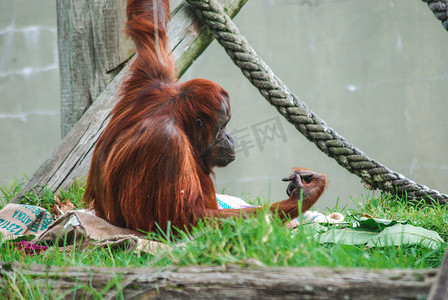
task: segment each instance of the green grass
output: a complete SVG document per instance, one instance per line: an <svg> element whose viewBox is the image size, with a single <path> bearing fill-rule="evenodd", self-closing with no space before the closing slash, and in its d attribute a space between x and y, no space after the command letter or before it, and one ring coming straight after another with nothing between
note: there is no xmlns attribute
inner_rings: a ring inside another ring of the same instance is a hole
<svg viewBox="0 0 448 300"><path fill-rule="evenodd" d="M256 217L202 221L188 233L175 231L163 234L151 234L151 238L168 245L170 249L161 251L155 256L144 253L136 253L86 245L79 250L69 246L62 249L53 247L37 256L25 256L12 242L0 242L0 261L61 266L134 267L140 267L237 264L244 265L253 264L271 266L293 267L312 266L335 267L388 268L434 268L440 265L446 246L431 250L419 245L395 247L369 248L362 246L331 244L321 244L314 239L315 231L313 225L304 225L292 230L287 228L279 219L266 211ZM448 212L444 206L410 202L391 196L381 195L358 200L358 209L342 212L346 214L367 214L373 217L400 220L410 220L414 225L437 231L446 242L448 238L447 226ZM14 295L19 290L24 299L35 298L33 293L39 291L25 274L16 274L14 278L8 278L7 288L0 288L0 297ZM42 197L32 193L26 195L23 202L48 208L55 202L55 196L52 191L45 188ZM78 208L82 207L81 198L85 187L77 183L74 187L60 194L56 199L69 199ZM1 190L3 194L2 200L5 204L21 187L17 183ZM100 290L98 298L102 295Z"/></svg>
<svg viewBox="0 0 448 300"><path fill-rule="evenodd" d="M32 190L26 193L20 201L21 204L33 205L42 207L50 211L52 206L58 201L64 201L68 199L76 208L84 208L84 203L82 197L85 190L85 183L75 180L71 187L58 193L57 194L46 186L42 187L42 191L38 194L36 190ZM13 199L15 195L22 191L22 187L27 178L23 178L22 180L15 180L8 186L0 187L0 209Z"/></svg>

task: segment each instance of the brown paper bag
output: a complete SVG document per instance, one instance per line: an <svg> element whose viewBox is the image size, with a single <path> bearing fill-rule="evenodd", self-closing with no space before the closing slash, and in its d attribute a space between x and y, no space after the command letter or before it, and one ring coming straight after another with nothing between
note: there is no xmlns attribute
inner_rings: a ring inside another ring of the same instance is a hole
<svg viewBox="0 0 448 300"><path fill-rule="evenodd" d="M146 252L154 255L160 250L168 248L166 245L143 238L145 234L141 232L115 226L87 211L83 210L78 210L70 211L60 217L54 222L49 212L43 208L31 205L17 204L7 204L0 212L0 234L3 240L13 240L25 235L31 235L35 236L31 242L37 244L41 243L54 244L58 246L67 245L72 245L83 239L88 239L93 245L104 246L109 246L113 248L122 247L126 247L130 251Z"/></svg>
<svg viewBox="0 0 448 300"><path fill-rule="evenodd" d="M46 231L32 241L34 243L40 243L44 242L48 244L55 244L59 246L70 245L77 243L84 239L88 238L93 245L104 246L108 246L112 248L125 248L129 251L134 250L140 252L146 252L154 255L159 251L168 247L164 244L142 238L146 236L144 233L137 231L115 226L89 212L81 210L70 211L53 222Z"/></svg>

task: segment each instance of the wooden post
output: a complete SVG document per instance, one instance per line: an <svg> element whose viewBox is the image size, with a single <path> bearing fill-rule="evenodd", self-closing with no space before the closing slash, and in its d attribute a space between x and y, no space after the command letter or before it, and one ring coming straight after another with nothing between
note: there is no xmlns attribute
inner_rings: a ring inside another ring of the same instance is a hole
<svg viewBox="0 0 448 300"><path fill-rule="evenodd" d="M128 70L127 65L117 75L88 109L46 161L23 187L22 191L12 199L11 203L18 202L24 193L32 189L39 193L45 185L55 191L70 186L74 179L82 179L87 175L93 150L96 142L108 123L109 114L119 99L119 88ZM195 14L187 4L181 3L172 14L168 27L168 36L173 49L173 54L178 75L183 74L199 55L206 49L213 39L211 32L197 18ZM236 15L247 0L220 0L228 15L232 17Z"/></svg>
<svg viewBox="0 0 448 300"><path fill-rule="evenodd" d="M57 0L58 39L61 93L61 132L63 138L111 81L120 69L120 65L129 58L132 47L132 42L126 39L124 32L126 0Z"/></svg>
<svg viewBox="0 0 448 300"><path fill-rule="evenodd" d="M444 258L440 267L438 271L437 277L434 284L432 286L429 295L427 299L432 300L441 300L448 299L448 251L446 251Z"/></svg>

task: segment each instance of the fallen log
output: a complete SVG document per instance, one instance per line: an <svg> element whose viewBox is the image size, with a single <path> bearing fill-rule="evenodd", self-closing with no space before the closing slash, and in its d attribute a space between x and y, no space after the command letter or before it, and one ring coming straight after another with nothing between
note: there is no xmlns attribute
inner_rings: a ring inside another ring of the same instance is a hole
<svg viewBox="0 0 448 300"><path fill-rule="evenodd" d="M128 65L123 68L94 102L70 131L50 156L23 187L21 192L14 197L11 202L16 203L27 192L33 189L38 193L46 186L55 191L69 187L75 179L81 179L87 175L94 147L96 142L108 123L110 112L119 99L119 88L128 71ZM199 21L195 14L187 4L182 3L175 10L168 25L168 36L172 45L176 68L179 78L208 46L212 42L213 38L208 28ZM220 0L228 15L234 17L248 0Z"/></svg>
<svg viewBox="0 0 448 300"><path fill-rule="evenodd" d="M0 269L0 274L3 279L1 285L5 289L12 279L16 280L15 284L21 286L19 280L28 279L30 284L45 293L55 296L59 294L74 298L92 298L92 291L104 293L99 296L105 299L115 298L121 292L125 299L137 298L152 299L191 298L195 299L208 298L228 299L226 298L263 299L281 298L289 299L426 299L437 270L402 270L396 269L382 270L328 268L296 268L227 266L167 268L98 268L52 267L37 265L3 264Z"/></svg>

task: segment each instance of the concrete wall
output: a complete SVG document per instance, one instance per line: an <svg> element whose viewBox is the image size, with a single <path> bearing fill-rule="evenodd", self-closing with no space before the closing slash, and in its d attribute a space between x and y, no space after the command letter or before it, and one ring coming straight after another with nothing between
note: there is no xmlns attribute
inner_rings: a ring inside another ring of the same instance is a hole
<svg viewBox="0 0 448 300"><path fill-rule="evenodd" d="M15 177L22 178L24 174L31 175L48 156L60 140L59 78L57 45L56 6L54 0L0 0L0 185L6 184Z"/></svg>
<svg viewBox="0 0 448 300"><path fill-rule="evenodd" d="M294 92L330 126L373 158L421 183L448 193L447 120L448 62L446 55L448 48L448 34L421 0L315 0L250 0L235 20L240 29L259 54ZM4 184L14 177L32 173L48 156L59 140L59 101L56 45L55 6L53 0L1 0L0 5L0 184ZM304 166L327 173L331 183L318 208L333 207L338 197L343 205L365 193L358 178L348 173L306 140L269 105L247 81L232 63L220 46L214 43L196 62L182 80L200 77L212 79L222 85L231 94L233 118L228 127L239 142L237 160L226 168L216 170L217 190L240 196L262 196L274 200L284 198L286 185L279 180L289 173L293 166Z"/></svg>

